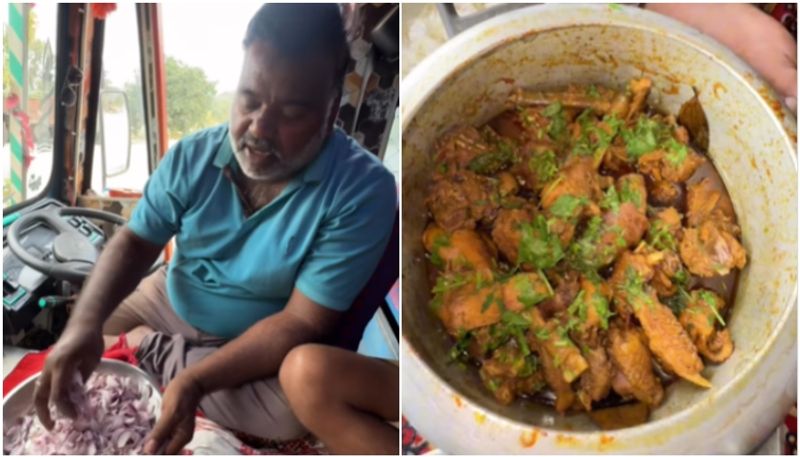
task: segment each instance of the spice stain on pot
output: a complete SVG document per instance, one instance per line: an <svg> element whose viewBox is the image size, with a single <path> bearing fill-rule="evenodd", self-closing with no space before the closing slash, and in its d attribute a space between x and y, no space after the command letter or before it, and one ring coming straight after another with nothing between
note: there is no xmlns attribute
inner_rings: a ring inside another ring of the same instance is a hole
<svg viewBox="0 0 800 457"><path fill-rule="evenodd" d="M520 443L523 448L530 448L534 447L538 440L540 433L538 429L534 429L531 431L527 431L522 433L519 439Z"/></svg>

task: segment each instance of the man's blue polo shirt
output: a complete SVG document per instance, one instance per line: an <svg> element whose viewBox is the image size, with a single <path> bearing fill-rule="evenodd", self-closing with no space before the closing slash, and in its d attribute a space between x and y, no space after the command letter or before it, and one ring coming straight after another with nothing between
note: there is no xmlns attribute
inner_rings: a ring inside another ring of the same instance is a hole
<svg viewBox="0 0 800 457"><path fill-rule="evenodd" d="M183 139L170 149L146 184L143 196L136 207L127 226L137 235L156 244L165 244L174 234L177 248L168 270L167 291L172 307L181 318L196 328L210 334L227 338L236 337L256 322L283 309L295 287L319 305L339 311L346 310L368 280L383 253L392 229L397 204L396 187L393 175L371 154L340 130L334 130L317 158L295 177L273 201L250 216L246 216L235 186L223 173L224 166L239 169L228 138L228 125L223 125L204 130Z"/></svg>

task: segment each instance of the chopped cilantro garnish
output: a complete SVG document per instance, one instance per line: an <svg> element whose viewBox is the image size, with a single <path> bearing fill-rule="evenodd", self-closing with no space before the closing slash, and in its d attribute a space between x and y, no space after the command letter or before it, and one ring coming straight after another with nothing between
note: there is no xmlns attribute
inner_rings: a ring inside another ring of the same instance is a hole
<svg viewBox="0 0 800 457"><path fill-rule="evenodd" d="M600 93L598 92L597 87L593 84L592 84L587 88L586 92L586 95L592 99L596 99L600 97Z"/></svg>
<svg viewBox="0 0 800 457"><path fill-rule="evenodd" d="M477 156L470 161L467 168L472 171L479 174L489 175L494 174L506 168L512 164L514 160L514 151L512 145L508 142L504 140L499 140L496 145L494 150Z"/></svg>
<svg viewBox="0 0 800 457"><path fill-rule="evenodd" d="M726 324L724 320L719 313L717 309L716 302L717 301L715 296L712 292L705 290L701 290L699 293L700 298L712 311L715 317L720 324L724 327Z"/></svg>
<svg viewBox="0 0 800 457"><path fill-rule="evenodd" d="M535 173L538 182L543 183L548 182L554 178L558 172L558 165L555 153L551 150L547 150L542 152L536 153L529 159L528 165L531 171Z"/></svg>
<svg viewBox="0 0 800 457"><path fill-rule="evenodd" d="M600 203L600 207L605 210L609 210L615 213L618 212L620 204L620 197L615 186L611 185L606 191Z"/></svg>
<svg viewBox="0 0 800 457"><path fill-rule="evenodd" d="M688 282L689 278L687 271L682 267L681 268L678 272L676 272L672 279L677 283L680 284L685 284Z"/></svg>
<svg viewBox="0 0 800 457"><path fill-rule="evenodd" d="M531 353L522 358L522 366L517 373L517 376L523 378L528 377L532 375L538 370L539 364L538 359L535 354Z"/></svg>
<svg viewBox="0 0 800 457"><path fill-rule="evenodd" d="M534 334L535 334L536 338L540 340L546 340L550 337L549 332L546 328L542 327L538 329L537 329Z"/></svg>
<svg viewBox="0 0 800 457"><path fill-rule="evenodd" d="M517 296L519 300L525 307L527 309L537 304L550 297L553 294L543 293L536 289L527 275L520 275L513 279L515 288L517 292Z"/></svg>
<svg viewBox="0 0 800 457"><path fill-rule="evenodd" d="M563 219L569 219L575 216L576 210L588 203L588 199L585 197L578 197L571 195L562 195L555 201L550 209L550 213L554 216Z"/></svg>
<svg viewBox="0 0 800 457"><path fill-rule="evenodd" d="M482 313L486 312L495 300L495 297L494 292L490 292L487 296L482 305L481 310Z"/></svg>
<svg viewBox="0 0 800 457"><path fill-rule="evenodd" d="M466 361L469 357L468 348L472 340L472 334L468 331L460 330L456 337L456 341L449 351L448 357L451 362L460 361Z"/></svg>
<svg viewBox="0 0 800 457"><path fill-rule="evenodd" d="M629 266L625 273L625 279L620 289L627 294L627 300L634 308L638 308L639 301L652 305L652 299L644 289L644 282L643 278L639 276L635 269L631 266Z"/></svg>
<svg viewBox="0 0 800 457"><path fill-rule="evenodd" d="M552 233L549 227L549 222L545 219L543 215L537 215L535 219L530 223L526 223L520 224L522 235L518 251L518 262L521 264L529 264L539 269L546 269L555 266L564 256L564 252L559 239L556 235Z"/></svg>
<svg viewBox="0 0 800 457"><path fill-rule="evenodd" d="M689 153L688 148L673 138L669 138L665 144L667 151L665 156L668 163L674 167L680 166L687 158Z"/></svg>
<svg viewBox="0 0 800 457"><path fill-rule="evenodd" d="M676 242L666 223L660 220L655 220L648 229L648 240L650 245L659 250L670 250L675 251L677 247Z"/></svg>
<svg viewBox="0 0 800 457"><path fill-rule="evenodd" d="M438 234L434 239L432 246L430 258L432 264L440 268L444 266L444 262L440 254L440 248L450 246L450 241L448 237L444 234Z"/></svg>
<svg viewBox="0 0 800 457"><path fill-rule="evenodd" d="M591 272L596 274L595 270L599 267L596 257L597 248L597 244L602 233L602 225L603 221L600 216L593 216L588 223L580 238L569 246L569 262L572 267L586 274Z"/></svg>
<svg viewBox="0 0 800 457"><path fill-rule="evenodd" d="M587 304L584 299L585 295L585 291L581 290L571 304L569 305L568 310L569 314L578 318L581 323L585 323L587 318L588 312Z"/></svg>
<svg viewBox="0 0 800 457"><path fill-rule="evenodd" d="M510 326L514 326L521 327L527 329L530 325L530 321L525 317L521 314L509 311L504 311L502 314L502 322Z"/></svg>
<svg viewBox="0 0 800 457"><path fill-rule="evenodd" d="M679 285L678 288L678 293L674 294L674 295L664 299L664 304L670 308L674 315L678 316L682 313L686 306L690 298L688 294L683 287Z"/></svg>
<svg viewBox="0 0 800 457"><path fill-rule="evenodd" d="M555 141L560 141L565 138L567 131L567 122L561 103L557 101L549 105L542 110L542 114L550 119L550 124L547 132L551 139Z"/></svg>
<svg viewBox="0 0 800 457"><path fill-rule="evenodd" d="M620 203L628 202L634 204L637 208L641 208L642 202L642 195L634 187L631 183L629 179L624 179L626 180L621 180L622 182L621 188L619 194Z"/></svg>
<svg viewBox="0 0 800 457"><path fill-rule="evenodd" d="M451 290L461 287L467 283L467 278L459 275L452 276L444 275L439 275L437 279L436 283L432 290L434 296L431 301L430 306L437 310L442 306L443 295Z"/></svg>
<svg viewBox="0 0 800 457"><path fill-rule="evenodd" d="M628 157L637 161L641 156L654 150L665 140L669 137L669 132L667 126L655 120L645 116L641 116L638 120L636 126L632 129L623 128L621 134L627 146Z"/></svg>
<svg viewBox="0 0 800 457"><path fill-rule="evenodd" d="M600 325L602 329L606 330L608 327L608 320L615 314L610 311L609 304L608 300L602 294L594 293L591 303L600 318Z"/></svg>

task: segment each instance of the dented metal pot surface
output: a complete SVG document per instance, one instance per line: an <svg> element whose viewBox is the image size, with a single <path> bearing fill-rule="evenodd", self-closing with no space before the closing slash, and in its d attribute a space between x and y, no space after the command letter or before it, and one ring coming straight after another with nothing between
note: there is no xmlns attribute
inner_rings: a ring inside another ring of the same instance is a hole
<svg viewBox="0 0 800 457"><path fill-rule="evenodd" d="M797 349L797 209L796 120L777 100L771 88L732 52L702 34L670 19L634 8L603 5L543 5L510 12L483 23L453 38L418 66L402 84L403 154L403 342L402 346L403 412L412 424L436 446L449 453L748 453L773 430L796 397ZM481 386L475 373L447 363L448 337L427 306L430 296L420 235L426 220L425 197L432 167L431 149L436 138L455 124L481 124L502 110L507 94L516 86L544 89L563 87L570 83L603 84L619 88L630 78L645 75L655 83L648 103L660 110L675 114L696 88L710 126L710 144L708 152L729 190L741 225L749 262L741 274L729 324L736 347L733 356L721 366L708 366L703 373L714 385L706 391L680 381L667 388L666 400L643 425L612 431L601 431L583 414L561 416L549 408L528 401L499 406Z"/></svg>

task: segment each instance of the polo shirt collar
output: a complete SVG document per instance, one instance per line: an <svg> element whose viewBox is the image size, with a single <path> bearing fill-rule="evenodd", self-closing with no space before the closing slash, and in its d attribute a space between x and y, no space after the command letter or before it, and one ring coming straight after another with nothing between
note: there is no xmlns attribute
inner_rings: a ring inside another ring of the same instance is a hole
<svg viewBox="0 0 800 457"><path fill-rule="evenodd" d="M335 156L335 150L339 147L339 143L346 140L346 136L342 130L338 128L334 128L328 138L325 142L319 154L293 181L298 179L304 182L318 182L323 180L329 167ZM216 154L213 163L217 168L223 168L230 165L238 169L238 163L235 158L233 151L231 134L228 127L225 137Z"/></svg>

